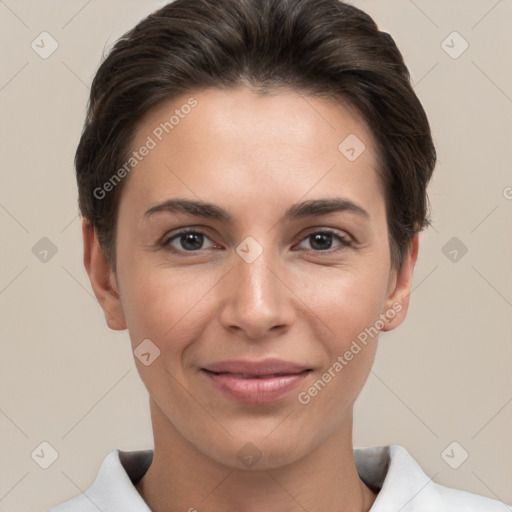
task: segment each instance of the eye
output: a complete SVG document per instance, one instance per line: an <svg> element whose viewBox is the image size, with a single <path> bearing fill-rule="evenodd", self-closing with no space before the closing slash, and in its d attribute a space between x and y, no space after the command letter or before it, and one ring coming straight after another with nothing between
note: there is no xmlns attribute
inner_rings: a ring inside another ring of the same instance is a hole
<svg viewBox="0 0 512 512"><path fill-rule="evenodd" d="M351 240L347 237L342 236L331 230L324 230L312 233L311 233L304 238L298 247L308 250L312 250L316 252L323 252L327 251L334 252L350 246L352 245ZM309 242L310 248L299 247L305 242ZM335 248L332 251L333 243Z"/></svg>
<svg viewBox="0 0 512 512"><path fill-rule="evenodd" d="M181 231L163 239L161 245L165 248L178 253L192 253L215 247L215 245L206 234L201 231L192 229ZM317 252L336 252L352 245L351 240L347 237L342 236L331 230L323 230L311 233L304 238L297 247L301 249ZM309 243L309 247L304 247L303 243Z"/></svg>
<svg viewBox="0 0 512 512"><path fill-rule="evenodd" d="M162 246L176 252L195 252L216 246L203 232L195 230L183 230L170 237L164 238L162 242ZM205 247L204 244L207 241L211 242L209 246Z"/></svg>

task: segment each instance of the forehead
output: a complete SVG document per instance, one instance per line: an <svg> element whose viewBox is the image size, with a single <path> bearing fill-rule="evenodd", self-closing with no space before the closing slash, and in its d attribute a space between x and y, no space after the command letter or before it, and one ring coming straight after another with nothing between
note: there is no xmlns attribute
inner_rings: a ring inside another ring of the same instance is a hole
<svg viewBox="0 0 512 512"><path fill-rule="evenodd" d="M255 204L262 201L274 205L283 201L296 201L301 198L348 195L368 204L370 210L380 208L376 198L382 198L381 184L376 169L378 164L372 135L354 110L334 100L306 96L294 91L281 90L262 95L245 87L227 90L209 89L181 96L158 106L146 115L138 125L131 150L136 151L144 146L151 147L130 175L123 196L130 195L139 202L148 204L167 199L171 195L187 196L211 201L212 197L233 203L243 201Z"/></svg>

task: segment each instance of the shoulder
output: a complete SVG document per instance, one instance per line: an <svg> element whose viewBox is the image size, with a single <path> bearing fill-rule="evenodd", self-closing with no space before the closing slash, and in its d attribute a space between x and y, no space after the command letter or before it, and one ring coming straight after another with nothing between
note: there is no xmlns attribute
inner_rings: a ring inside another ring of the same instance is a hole
<svg viewBox="0 0 512 512"><path fill-rule="evenodd" d="M512 508L507 505L503 502L461 490L447 487L434 483L433 482L429 494L427 503L428 507L424 510L440 510L440 507L448 512L503 512L512 511Z"/></svg>
<svg viewBox="0 0 512 512"><path fill-rule="evenodd" d="M512 508L502 502L465 491L448 487L435 483L432 478L427 476L405 447L396 444L392 444L387 446L356 448L353 453L359 473L363 481L372 488L379 491L370 512L426 512L512 512Z"/></svg>
<svg viewBox="0 0 512 512"><path fill-rule="evenodd" d="M47 512L98 512L98 508L82 494L80 495L65 501L57 505L46 511Z"/></svg>
<svg viewBox="0 0 512 512"><path fill-rule="evenodd" d="M134 486L134 482L138 481L147 470L152 461L153 451L147 450L124 452L116 449L110 452L104 459L92 485L79 495L61 503L45 512L117 512L122 510L132 512L151 512Z"/></svg>

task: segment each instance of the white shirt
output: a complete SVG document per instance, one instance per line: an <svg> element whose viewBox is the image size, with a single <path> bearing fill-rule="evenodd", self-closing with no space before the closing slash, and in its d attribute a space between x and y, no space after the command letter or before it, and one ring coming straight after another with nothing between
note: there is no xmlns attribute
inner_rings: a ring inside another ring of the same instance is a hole
<svg viewBox="0 0 512 512"><path fill-rule="evenodd" d="M372 489L379 492L370 512L509 512L512 508L500 501L440 485L432 481L422 470L404 446L392 444L387 446L354 448L354 458L358 472L362 480ZM125 452L115 449L106 456L92 485L83 493L52 508L47 512L150 512L149 508L136 489L134 485L145 473L150 466L153 456L153 450Z"/></svg>

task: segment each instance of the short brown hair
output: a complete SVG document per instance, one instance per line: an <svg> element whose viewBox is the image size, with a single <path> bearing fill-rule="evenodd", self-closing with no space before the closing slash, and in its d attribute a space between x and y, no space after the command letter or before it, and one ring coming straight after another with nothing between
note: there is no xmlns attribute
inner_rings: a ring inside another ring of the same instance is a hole
<svg viewBox="0 0 512 512"><path fill-rule="evenodd" d="M379 30L372 18L357 8L336 0L176 0L145 18L118 40L100 66L92 84L86 120L75 158L81 214L92 224L111 267L115 270L115 243L118 205L125 179L103 197L98 198L98 191L126 161L138 122L151 109L163 101L196 90L207 88L229 88L245 83L259 89L286 87L307 94L331 98L352 106L359 112L375 139L379 156L379 174L384 186L391 258L394 266L399 268L413 235L428 225L426 189L436 163L436 154L425 112L411 85L408 70L391 36Z"/></svg>

